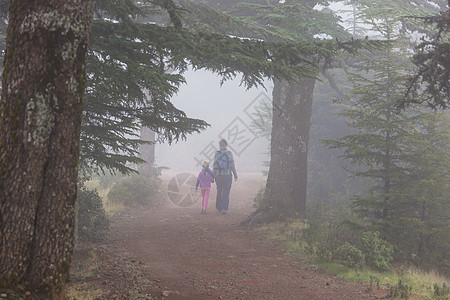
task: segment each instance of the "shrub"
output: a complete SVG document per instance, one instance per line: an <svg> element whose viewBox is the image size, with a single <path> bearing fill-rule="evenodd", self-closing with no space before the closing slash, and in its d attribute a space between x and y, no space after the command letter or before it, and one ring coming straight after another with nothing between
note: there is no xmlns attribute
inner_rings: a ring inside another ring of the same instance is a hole
<svg viewBox="0 0 450 300"><path fill-rule="evenodd" d="M361 250L352 245L347 242L344 243L344 244L340 246L335 250L333 254L333 258L337 261L350 268L354 268L355 270L360 269L363 267L365 261L365 257Z"/></svg>
<svg viewBox="0 0 450 300"><path fill-rule="evenodd" d="M77 203L77 235L80 240L88 240L95 241L104 239L109 229L109 220L103 207L102 201L96 190L89 190L84 187L81 187L78 192Z"/></svg>
<svg viewBox="0 0 450 300"><path fill-rule="evenodd" d="M301 237L306 244L306 251L311 254L316 254L320 258L327 261L331 260L331 252L332 246L329 240L328 232L329 234L329 228L328 224L322 224L316 221L312 221L307 228L302 231L302 235Z"/></svg>
<svg viewBox="0 0 450 300"><path fill-rule="evenodd" d="M442 287L438 284L435 283L433 286L433 290L432 299L435 300L445 300L449 299L450 292L450 288L444 283L443 283Z"/></svg>
<svg viewBox="0 0 450 300"><path fill-rule="evenodd" d="M407 283L406 283L401 280L399 280L398 283L390 288L390 292L388 295L388 297L392 298L396 298L400 297L400 299L409 299L409 297L412 293L412 286Z"/></svg>
<svg viewBox="0 0 450 300"><path fill-rule="evenodd" d="M122 203L127 206L130 206L136 204L145 205L149 204L151 200L155 198L159 191L160 181L158 178L153 177L149 177L138 175L133 175L131 176L122 178L118 183L114 184L108 193L107 197L109 202L113 204L117 204Z"/></svg>
<svg viewBox="0 0 450 300"><path fill-rule="evenodd" d="M308 228L303 230L301 237L306 244L306 249L309 253L314 254L320 259L326 261L336 261L348 267L358 269L366 265L378 271L385 271L390 269L390 264L393 259L393 246L380 238L378 232L362 232L362 227L356 222L346 219L320 223L316 221L311 223Z"/></svg>
<svg viewBox="0 0 450 300"><path fill-rule="evenodd" d="M379 236L379 232L363 232L361 240L361 248L360 248L365 256L366 265L376 270L382 271L386 271L390 269L390 263L393 258L393 246L380 238Z"/></svg>
<svg viewBox="0 0 450 300"><path fill-rule="evenodd" d="M362 232L361 226L358 224L358 220L344 214L342 214L328 220L327 219L315 220L310 223L309 227L302 231L302 235L301 237L306 244L306 248L310 253L315 254L321 259L328 261L331 260L333 252L340 246L347 242L348 244L355 245L359 243Z"/></svg>
<svg viewBox="0 0 450 300"><path fill-rule="evenodd" d="M379 278L375 277L376 276L369 275L370 281L370 287L369 285L370 290L372 290L372 286L375 284L377 289L380 289L380 282Z"/></svg>
<svg viewBox="0 0 450 300"><path fill-rule="evenodd" d="M323 261L330 262L332 261L333 256L333 252L329 245L327 244L323 244L319 243L317 246L316 254L319 259ZM310 252L312 251L309 248Z"/></svg>

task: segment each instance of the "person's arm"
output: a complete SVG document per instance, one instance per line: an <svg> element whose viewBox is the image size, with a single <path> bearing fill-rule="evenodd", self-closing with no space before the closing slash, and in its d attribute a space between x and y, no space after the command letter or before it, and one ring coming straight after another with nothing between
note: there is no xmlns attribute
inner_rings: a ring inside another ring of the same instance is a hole
<svg viewBox="0 0 450 300"><path fill-rule="evenodd" d="M200 174L201 174L200 172L197 178L195 189L197 190L200 183Z"/></svg>
<svg viewBox="0 0 450 300"><path fill-rule="evenodd" d="M208 168L207 171L211 176L212 178L211 182L213 183L215 178L214 174L212 170Z"/></svg>
<svg viewBox="0 0 450 300"><path fill-rule="evenodd" d="M234 176L234 178L236 181L238 177L237 174L234 162L234 160L232 152L231 151L229 152L230 156L229 154L230 162L230 168Z"/></svg>

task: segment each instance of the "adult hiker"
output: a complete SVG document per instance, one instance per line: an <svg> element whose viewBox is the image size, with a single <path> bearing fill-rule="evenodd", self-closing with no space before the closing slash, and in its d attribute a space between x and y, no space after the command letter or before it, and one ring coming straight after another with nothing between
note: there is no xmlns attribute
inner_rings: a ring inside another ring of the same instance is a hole
<svg viewBox="0 0 450 300"><path fill-rule="evenodd" d="M227 143L225 139L221 139L219 142L220 150L215 152L213 167L213 171L217 187L216 205L216 209L221 213L226 214L228 210L229 206L229 197L231 188L232 180L232 173L236 182L238 176L235 167L233 156L231 151L227 150Z"/></svg>

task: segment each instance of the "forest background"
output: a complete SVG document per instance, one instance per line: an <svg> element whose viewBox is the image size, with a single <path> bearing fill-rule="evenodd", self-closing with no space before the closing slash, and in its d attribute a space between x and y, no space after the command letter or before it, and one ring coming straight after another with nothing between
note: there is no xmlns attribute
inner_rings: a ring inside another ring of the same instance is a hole
<svg viewBox="0 0 450 300"><path fill-rule="evenodd" d="M162 5L167 14L155 15L155 6L138 6L127 0L112 5L106 1L97 1L87 67L88 81L81 133L81 169L80 184L106 172L129 174L138 169L141 175L121 179L111 190L111 198L126 199L126 192L139 186L156 187L160 168L155 168L153 157L143 159L140 151L149 140L141 137L141 129L147 127L157 133L150 142L174 142L206 128L208 124L202 120L192 118L176 108L170 100L184 81L183 72L190 68L204 68L220 74L223 80L230 80L240 73L247 88L263 84L266 76L275 76L272 102L259 107L253 130L271 140L267 187L256 198L256 212L248 221L252 224L282 221L288 224L307 219L309 224L294 235L306 250L323 260L336 261L355 269L367 267L383 271L391 268L393 263L417 266L426 270L436 269L447 276L449 271L450 209L448 204L449 134L448 114L428 108L446 108L448 97L448 52L440 52L434 70L442 70L443 76L434 89L416 89L415 75L429 58L422 58L441 45L448 46L448 35L440 35L448 29L448 4L443 1L412 3L361 0L346 2L344 20L327 7L324 1L291 1L268 3L200 3L180 1L183 11ZM92 232L107 229L107 217L93 215L85 219L80 235L102 236ZM84 205L80 200L79 221L83 220L82 206L101 203L97 194L80 187L79 199L86 199ZM2 1L3 31L7 28L7 1ZM416 48L421 42L435 41L434 48ZM389 41L380 48L367 43L373 40ZM425 16L442 16L447 25L431 20ZM293 141L292 151L285 152L274 144L286 146ZM227 35L250 37L249 42L231 38ZM273 42L294 43L284 49ZM282 57L278 64L266 63L267 55L274 61ZM257 39L264 39L268 43L261 49ZM342 48L353 55L336 55ZM141 169L145 160L151 165L148 170ZM217 50L211 54L203 51L208 48ZM103 214L101 205L97 205L99 215ZM352 46L360 50L355 56ZM319 37L327 39L318 44ZM403 106L404 102L418 102ZM346 171L353 179L343 175Z"/></svg>

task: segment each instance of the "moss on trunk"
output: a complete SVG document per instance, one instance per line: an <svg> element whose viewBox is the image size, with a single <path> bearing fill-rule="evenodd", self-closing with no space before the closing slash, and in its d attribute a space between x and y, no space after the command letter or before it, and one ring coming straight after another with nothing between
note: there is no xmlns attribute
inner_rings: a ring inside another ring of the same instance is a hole
<svg viewBox="0 0 450 300"><path fill-rule="evenodd" d="M44 299L64 299L63 287L67 280L73 247L74 213L82 106L86 76L86 60L88 37L93 17L93 0L84 1L72 0L65 1L47 0L34 1L32 7L27 0L10 1L10 10L6 45L5 66L3 73L3 85L0 109L2 115L0 121L0 165L0 216L0 282L13 290L21 286Z"/></svg>

